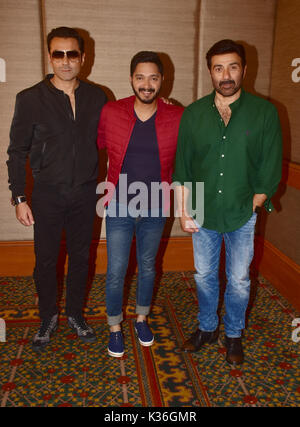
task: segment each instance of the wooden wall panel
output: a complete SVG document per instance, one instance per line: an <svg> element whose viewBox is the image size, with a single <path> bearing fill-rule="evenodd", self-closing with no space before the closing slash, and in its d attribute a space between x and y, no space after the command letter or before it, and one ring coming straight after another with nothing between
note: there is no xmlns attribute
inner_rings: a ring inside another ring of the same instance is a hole
<svg viewBox="0 0 300 427"><path fill-rule="evenodd" d="M274 199L275 210L270 215L266 214L262 217L262 223L260 233L264 237L282 252L292 259L295 262L300 265L300 191L295 188L287 186L282 182Z"/></svg>
<svg viewBox="0 0 300 427"><path fill-rule="evenodd" d="M299 118L300 104L300 53L299 49L300 37L299 33L300 15L300 0L278 0L274 46L270 97L278 110L282 127L283 135L284 158L290 161L288 170L286 166L288 161L284 161L283 176L283 181L274 199L277 211L268 218L263 236L273 245L300 265L300 156L300 122ZM296 57L298 66L291 66ZM288 187L292 184L293 188Z"/></svg>
<svg viewBox="0 0 300 427"><path fill-rule="evenodd" d="M300 104L300 49L299 51L300 39L299 29L300 23L300 4L299 0L278 0L278 4L275 37L271 86L271 98L279 110L282 125L284 141L284 158L296 163L300 163L300 122L299 118Z"/></svg>
<svg viewBox="0 0 300 427"><path fill-rule="evenodd" d="M256 269L266 278L293 304L296 309L300 310L300 267L292 260L270 243L257 236L255 243L255 255L252 266ZM157 268L158 272L165 271L187 271L194 270L192 242L191 237L175 237L168 239L163 239L161 243L157 259ZM34 265L34 259L33 242L0 242L0 276L16 276L27 275L31 277ZM91 248L90 272L100 274L106 272L106 241L93 241ZM62 274L64 262L66 267L65 249L62 245L59 267L60 274ZM129 269L130 273L134 273L136 266L134 256L132 256Z"/></svg>

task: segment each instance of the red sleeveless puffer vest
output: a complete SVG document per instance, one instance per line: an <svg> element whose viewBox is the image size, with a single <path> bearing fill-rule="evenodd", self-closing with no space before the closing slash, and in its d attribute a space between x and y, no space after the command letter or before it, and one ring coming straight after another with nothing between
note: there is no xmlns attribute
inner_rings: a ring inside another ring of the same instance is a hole
<svg viewBox="0 0 300 427"><path fill-rule="evenodd" d="M108 102L102 109L98 127L98 139L97 141L99 149L106 148L109 160L107 181L117 185L123 162L130 139L136 120L134 113L134 108L135 96L131 96L114 102ZM171 183L177 144L177 139L180 120L184 109L182 107L166 104L159 98L155 122L161 169L161 181Z"/></svg>

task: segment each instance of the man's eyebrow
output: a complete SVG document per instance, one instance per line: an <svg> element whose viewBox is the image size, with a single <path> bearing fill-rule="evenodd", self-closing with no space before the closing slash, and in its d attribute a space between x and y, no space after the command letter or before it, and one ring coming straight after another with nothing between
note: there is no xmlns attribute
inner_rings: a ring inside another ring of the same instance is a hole
<svg viewBox="0 0 300 427"><path fill-rule="evenodd" d="M213 67L213 68L218 67L225 66L222 64L215 64ZM235 62L230 63L229 65L240 65L240 63L235 61Z"/></svg>
<svg viewBox="0 0 300 427"><path fill-rule="evenodd" d="M135 74L135 76L147 76L147 75L142 73L139 73ZM152 73L154 74L150 74L149 76L159 76L159 73Z"/></svg>

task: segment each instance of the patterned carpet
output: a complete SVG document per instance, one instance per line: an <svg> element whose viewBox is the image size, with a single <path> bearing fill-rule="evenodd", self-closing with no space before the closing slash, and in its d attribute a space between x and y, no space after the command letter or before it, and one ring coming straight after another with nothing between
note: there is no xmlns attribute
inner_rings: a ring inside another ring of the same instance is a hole
<svg viewBox="0 0 300 427"><path fill-rule="evenodd" d="M126 353L120 360L107 356L108 331L104 305L104 275L96 275L90 291L86 316L98 335L97 343L86 345L81 343L68 327L62 311L59 329L52 338L51 343L43 354L37 355L31 350L31 339L39 324L34 286L31 277L14 278L0 277L0 318L5 319L7 328L6 342L0 342L0 401L2 407L22 406L31 407L46 406L101 407L174 407L273 406L295 407L300 406L300 344L292 341L292 321L300 316L263 277L253 281L251 309L244 336L245 363L237 368L230 366L225 360L225 350L223 344L223 325L218 343L205 347L195 355L181 352L180 347L183 341L196 327L197 306L193 272L177 273L164 273L156 289L154 306L149 321L155 336L155 344L150 348L141 348L134 334L134 308L136 277L132 277L126 297L127 309L123 329L125 337ZM64 307L64 294L60 304Z"/></svg>

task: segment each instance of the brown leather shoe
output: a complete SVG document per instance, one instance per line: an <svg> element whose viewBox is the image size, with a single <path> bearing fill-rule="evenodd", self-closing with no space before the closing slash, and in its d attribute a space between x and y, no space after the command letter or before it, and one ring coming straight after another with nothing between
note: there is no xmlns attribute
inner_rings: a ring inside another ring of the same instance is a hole
<svg viewBox="0 0 300 427"><path fill-rule="evenodd" d="M196 352L205 344L212 344L218 339L219 331L218 329L212 332L208 332L202 331L198 328L191 336L187 341L185 341L182 347L182 350L186 352Z"/></svg>
<svg viewBox="0 0 300 427"><path fill-rule="evenodd" d="M226 336L225 337L225 346L227 350L226 359L226 361L230 364L242 364L244 360L244 356L242 344L242 339L240 338L230 338Z"/></svg>

